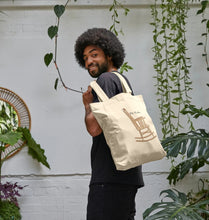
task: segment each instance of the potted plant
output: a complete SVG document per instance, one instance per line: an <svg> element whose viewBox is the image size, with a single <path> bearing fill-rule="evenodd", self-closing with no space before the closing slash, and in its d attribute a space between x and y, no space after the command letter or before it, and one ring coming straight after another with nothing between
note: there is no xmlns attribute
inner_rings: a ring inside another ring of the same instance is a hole
<svg viewBox="0 0 209 220"><path fill-rule="evenodd" d="M2 154L5 153L6 149L9 145L12 146L17 143L21 139L24 144L20 145L19 148L15 148L16 151L21 149L24 147L28 147L28 154L48 168L50 168L43 150L40 145L36 143L36 142L31 135L29 128L18 127L15 119L17 116L13 108L7 103L0 101L0 159L1 157L0 164L0 220L10 219L17 220L21 219L20 209L17 198L21 194L18 192L26 186L21 186L16 183L8 182L2 184L2 176L1 172L4 162L15 152L11 151L7 152L2 159Z"/></svg>

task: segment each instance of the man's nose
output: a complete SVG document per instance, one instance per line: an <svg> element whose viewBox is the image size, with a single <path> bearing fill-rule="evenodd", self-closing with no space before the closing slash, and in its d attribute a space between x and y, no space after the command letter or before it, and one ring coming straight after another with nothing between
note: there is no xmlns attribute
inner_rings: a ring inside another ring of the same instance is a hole
<svg viewBox="0 0 209 220"><path fill-rule="evenodd" d="M93 60L90 56L87 60L86 58L85 65L87 69L91 64L92 66Z"/></svg>

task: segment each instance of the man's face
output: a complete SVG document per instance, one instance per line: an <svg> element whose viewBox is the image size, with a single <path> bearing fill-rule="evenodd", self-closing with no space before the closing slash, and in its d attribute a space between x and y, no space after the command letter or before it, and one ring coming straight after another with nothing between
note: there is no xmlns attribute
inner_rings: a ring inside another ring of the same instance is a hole
<svg viewBox="0 0 209 220"><path fill-rule="evenodd" d="M110 68L110 61L111 59L105 55L102 49L96 46L92 45L85 47L83 54L83 58L85 63L85 67L88 71L89 73L92 77L96 78L101 74L104 72L108 72Z"/></svg>

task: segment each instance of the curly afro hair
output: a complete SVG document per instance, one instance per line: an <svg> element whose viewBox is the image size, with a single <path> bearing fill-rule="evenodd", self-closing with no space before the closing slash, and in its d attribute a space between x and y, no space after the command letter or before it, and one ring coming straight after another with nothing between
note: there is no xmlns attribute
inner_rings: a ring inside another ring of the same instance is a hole
<svg viewBox="0 0 209 220"><path fill-rule="evenodd" d="M87 31L80 35L76 41L74 49L75 51L75 56L78 63L81 67L85 68L85 63L83 59L83 52L86 47L90 45L94 45L100 47L104 52L106 56L112 57L112 61L114 66L118 68L122 65L124 60L125 54L123 46L117 37L110 31L104 28L91 28L93 29L88 29Z"/></svg>

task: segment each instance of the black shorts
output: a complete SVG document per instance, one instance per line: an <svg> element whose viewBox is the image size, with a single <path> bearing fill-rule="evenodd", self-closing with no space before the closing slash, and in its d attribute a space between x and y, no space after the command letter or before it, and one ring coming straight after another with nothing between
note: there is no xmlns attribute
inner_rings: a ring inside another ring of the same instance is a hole
<svg viewBox="0 0 209 220"><path fill-rule="evenodd" d="M133 186L126 185L110 184L96 184L90 186L90 189L88 197L87 214L87 220L134 220L134 217L136 213L135 206L135 198L137 191L137 187Z"/></svg>

